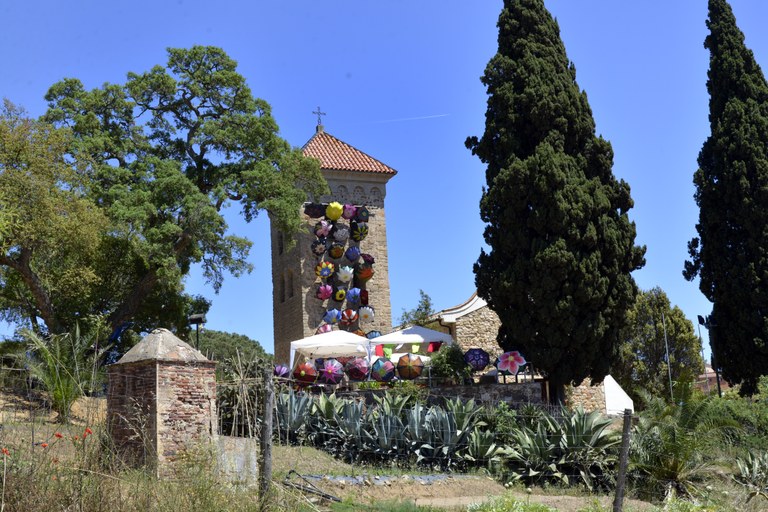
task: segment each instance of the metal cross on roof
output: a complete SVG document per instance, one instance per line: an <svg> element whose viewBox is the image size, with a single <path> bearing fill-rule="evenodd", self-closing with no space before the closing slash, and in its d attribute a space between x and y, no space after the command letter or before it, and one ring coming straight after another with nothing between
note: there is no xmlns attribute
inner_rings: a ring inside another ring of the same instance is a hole
<svg viewBox="0 0 768 512"><path fill-rule="evenodd" d="M321 111L320 107L318 106L316 111L313 111L312 113L317 115L318 119L317 125L320 126L322 125L321 118L321 116L326 115L326 113Z"/></svg>

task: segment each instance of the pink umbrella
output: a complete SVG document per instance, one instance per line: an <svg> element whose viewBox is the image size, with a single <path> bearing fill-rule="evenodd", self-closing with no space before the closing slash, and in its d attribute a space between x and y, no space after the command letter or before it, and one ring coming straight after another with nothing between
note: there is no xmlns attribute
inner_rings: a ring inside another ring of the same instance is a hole
<svg viewBox="0 0 768 512"><path fill-rule="evenodd" d="M369 370L370 368L368 362L365 358L358 357L353 359L347 363L345 370L350 380L361 381L367 379Z"/></svg>
<svg viewBox="0 0 768 512"><path fill-rule="evenodd" d="M343 376L343 367L341 363L335 359L330 358L324 360L320 370L318 380L321 382L328 384L338 384L341 380Z"/></svg>

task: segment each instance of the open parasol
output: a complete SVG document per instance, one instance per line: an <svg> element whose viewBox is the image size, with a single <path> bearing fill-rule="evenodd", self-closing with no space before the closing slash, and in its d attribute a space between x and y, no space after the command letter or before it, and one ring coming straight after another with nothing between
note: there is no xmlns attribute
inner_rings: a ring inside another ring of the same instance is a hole
<svg viewBox="0 0 768 512"><path fill-rule="evenodd" d="M395 377L395 365L388 359L381 357L375 361L371 367L371 375L374 380L382 382L387 382L391 380Z"/></svg>
<svg viewBox="0 0 768 512"><path fill-rule="evenodd" d="M279 378L286 378L290 375L290 371L288 367L284 365L280 364L279 364L274 367L274 375Z"/></svg>
<svg viewBox="0 0 768 512"><path fill-rule="evenodd" d="M346 373L350 380L358 381L367 380L368 374L370 368L367 360L361 357L357 357L348 362L345 368Z"/></svg>
<svg viewBox="0 0 768 512"><path fill-rule="evenodd" d="M339 361L333 358L329 358L324 360L319 371L318 381L327 384L338 384L341 380L343 376L343 366Z"/></svg>
<svg viewBox="0 0 768 512"><path fill-rule="evenodd" d="M464 355L464 359L473 371L480 371L486 368L490 362L490 356L485 350L478 348L473 348L468 350Z"/></svg>
<svg viewBox="0 0 768 512"><path fill-rule="evenodd" d="M526 361L522 355L517 351L511 351L503 353L499 356L495 364L500 374L507 375L516 375L518 372L520 367L525 365Z"/></svg>
<svg viewBox="0 0 768 512"><path fill-rule="evenodd" d="M398 359L397 368L398 374L402 379L409 380L417 378L421 375L424 367L424 364L421 358L417 355L409 353L402 356Z"/></svg>
<svg viewBox="0 0 768 512"><path fill-rule="evenodd" d="M295 380L301 384L309 384L314 383L317 377L317 371L314 366L308 363L301 363L294 369L293 376Z"/></svg>

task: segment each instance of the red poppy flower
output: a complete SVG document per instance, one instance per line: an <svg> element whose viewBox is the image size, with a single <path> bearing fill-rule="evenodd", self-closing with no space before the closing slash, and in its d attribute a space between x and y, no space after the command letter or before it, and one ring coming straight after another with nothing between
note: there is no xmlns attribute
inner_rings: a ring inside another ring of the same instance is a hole
<svg viewBox="0 0 768 512"><path fill-rule="evenodd" d="M84 435L88 435L93 434L93 432L88 426L87 428L86 426L85 433Z"/></svg>
<svg viewBox="0 0 768 512"><path fill-rule="evenodd" d="M60 439L64 436L59 432L57 432L54 434L54 438L55 437L59 439Z"/></svg>
<svg viewBox="0 0 768 512"><path fill-rule="evenodd" d="M47 448L49 446L48 443L43 442L41 445L42 448Z"/></svg>
<svg viewBox="0 0 768 512"><path fill-rule="evenodd" d="M9 456L10 454L10 452L7 448L3 447L1 451L3 456Z"/></svg>

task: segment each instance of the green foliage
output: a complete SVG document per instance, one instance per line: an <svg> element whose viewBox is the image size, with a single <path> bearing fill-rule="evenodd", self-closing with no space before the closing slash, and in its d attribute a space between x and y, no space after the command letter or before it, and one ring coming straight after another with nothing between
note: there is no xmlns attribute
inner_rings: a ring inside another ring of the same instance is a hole
<svg viewBox="0 0 768 512"><path fill-rule="evenodd" d="M231 360L238 357L244 360L262 360L267 361L271 358L264 350L258 341L253 340L247 336L241 334L205 329L201 329L199 335L199 346L197 348L211 360L222 361ZM189 335L188 339L190 344L197 346L197 338L196 334L193 330Z"/></svg>
<svg viewBox="0 0 768 512"><path fill-rule="evenodd" d="M642 290L638 295L634 306L627 316L627 324L622 333L622 342L619 348L619 356L611 367L611 374L636 403L640 403L640 395L644 391L652 395L670 397L669 370L671 366L671 379L686 386L692 384L698 375L703 374L704 366L701 354L701 343L694 331L692 324L678 307L671 308L667 295L658 287L646 292ZM667 341L669 349L669 366L667 362Z"/></svg>
<svg viewBox="0 0 768 512"><path fill-rule="evenodd" d="M219 48L196 46L189 49L169 49L167 66L156 66L146 73L129 73L125 84L108 84L88 92L78 79L68 78L53 85L45 96L50 107L40 123L24 119L18 112L6 110L0 116L0 172L0 191L0 201L14 208L1 208L0 229L9 234L0 247L0 280L17 294L2 292L3 315L16 321L24 317L32 327L39 316L45 323L44 331L61 332L71 325L71 319L94 313L105 315L113 329L132 321L138 331L167 325L182 333L188 329L186 316L199 299L183 294L183 280L193 264L200 264L212 288L218 292L226 273L238 277L252 268L247 259L251 241L230 233L221 211L228 206L238 207L247 222L266 210L277 227L289 234L300 229L300 206L307 198L328 191L317 161L305 158L278 135L278 128L266 101L254 98L232 59ZM36 180L17 178L35 174Z"/></svg>
<svg viewBox="0 0 768 512"><path fill-rule="evenodd" d="M717 414L712 398L696 399L691 396L690 387L679 386L675 391L675 402L670 404L660 397L644 396L646 406L632 432L630 448L630 475L636 488L651 496L680 496L686 498L699 495L706 479L714 474L719 465L714 455L723 443L728 431L739 427L732 419Z"/></svg>
<svg viewBox="0 0 768 512"><path fill-rule="evenodd" d="M725 379L732 384L741 383L741 393L750 395L756 392L758 378L768 370L768 324L765 320L768 292L765 283L768 267L767 243L764 226L768 223L768 207L764 184L768 177L768 84L752 52L744 45L744 37L726 0L710 0L708 25L710 32L703 45L711 52L707 86L710 96L710 135L704 143L698 157L699 168L694 175L695 199L699 207L698 236L688 243L690 260L685 263L684 276L690 280L700 276L700 290L714 306L708 323L713 356Z"/></svg>
<svg viewBox="0 0 768 512"><path fill-rule="evenodd" d="M401 326L417 325L424 326L431 322L431 319L435 314L432 301L429 295L422 290L419 290L420 298L417 307L411 310L403 310L399 321Z"/></svg>
<svg viewBox="0 0 768 512"><path fill-rule="evenodd" d="M440 350L431 358L430 367L431 376L438 379L457 380L461 382L466 378L471 377L471 371L464 358L464 356L460 348L457 344L443 345Z"/></svg>
<svg viewBox="0 0 768 512"><path fill-rule="evenodd" d="M744 458L737 458L736 463L738 471L733 477L735 482L744 487L749 496L748 501L755 498L768 499L768 452L764 452L757 454L750 453Z"/></svg>
<svg viewBox="0 0 768 512"><path fill-rule="evenodd" d="M644 249L634 245L635 227L626 214L633 205L628 185L612 175L613 154L609 142L595 135L595 126L587 99L576 83L574 66L569 62L555 22L541 0L506 0L499 19L499 51L488 64L482 80L488 91L485 132L481 138L469 137L465 145L487 165L486 183L480 206L481 218L486 224L484 238L491 252L482 251L474 268L478 293L500 317L499 341L504 350L518 349L550 378L553 387L552 400L562 402L565 383L579 382L588 377L599 381L606 375L618 349L619 331L634 300L636 287L630 273L642 267Z"/></svg>
<svg viewBox="0 0 768 512"><path fill-rule="evenodd" d="M82 334L77 324L73 333L52 335L46 340L30 330L23 331L23 335L28 344L27 367L32 378L40 382L48 394L52 409L58 414L58 422L69 423L72 406L76 400L85 394L94 392L103 385L104 377L101 364L108 347L103 345L105 328L96 321L89 330Z"/></svg>
<svg viewBox="0 0 768 512"><path fill-rule="evenodd" d="M408 404L412 405L417 402L425 405L429 394L429 389L423 385L417 384L416 382L409 380L399 380L389 387L388 392L390 395L408 397Z"/></svg>

